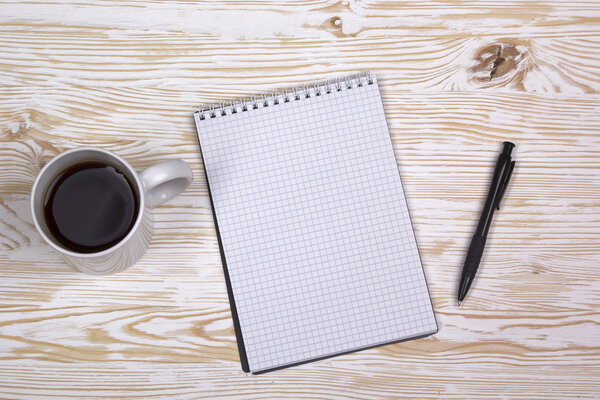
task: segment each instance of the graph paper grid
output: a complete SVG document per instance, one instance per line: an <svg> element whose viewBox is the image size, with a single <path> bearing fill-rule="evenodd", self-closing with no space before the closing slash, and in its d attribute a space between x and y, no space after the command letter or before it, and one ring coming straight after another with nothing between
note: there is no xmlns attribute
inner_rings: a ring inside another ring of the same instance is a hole
<svg viewBox="0 0 600 400"><path fill-rule="evenodd" d="M257 372L382 344L435 333L437 327L407 207L377 83L374 79L370 84L360 85L302 98L232 114L230 110L213 118L196 119L199 139L240 327L250 371Z"/></svg>

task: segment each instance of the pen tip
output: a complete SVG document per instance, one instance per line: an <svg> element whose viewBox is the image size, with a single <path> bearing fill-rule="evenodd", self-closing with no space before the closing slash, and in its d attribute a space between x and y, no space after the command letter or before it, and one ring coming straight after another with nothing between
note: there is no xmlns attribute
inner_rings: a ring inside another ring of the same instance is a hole
<svg viewBox="0 0 600 400"><path fill-rule="evenodd" d="M458 307L460 307L462 302L460 301L458 301Z"/></svg>

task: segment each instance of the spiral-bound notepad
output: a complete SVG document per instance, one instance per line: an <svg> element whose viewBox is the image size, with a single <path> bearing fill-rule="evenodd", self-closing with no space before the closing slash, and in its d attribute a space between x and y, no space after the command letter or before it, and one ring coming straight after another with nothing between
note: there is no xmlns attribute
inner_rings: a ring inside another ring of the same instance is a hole
<svg viewBox="0 0 600 400"><path fill-rule="evenodd" d="M438 331L406 203L376 79L373 75L363 74L346 80L314 84L251 101L235 103L223 108L203 110L194 114L210 193L243 370L257 373L366 348L429 335Z"/></svg>

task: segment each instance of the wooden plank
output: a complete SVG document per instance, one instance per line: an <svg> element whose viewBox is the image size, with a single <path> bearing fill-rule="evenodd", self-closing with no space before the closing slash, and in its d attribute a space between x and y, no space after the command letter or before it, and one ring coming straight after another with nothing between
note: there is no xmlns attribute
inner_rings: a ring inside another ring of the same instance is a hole
<svg viewBox="0 0 600 400"><path fill-rule="evenodd" d="M314 80L343 76L367 69L381 76L384 87L405 90L439 90L448 91L499 88L542 93L599 93L600 87L597 78L600 68L592 55L600 50L599 37L546 37L510 38L483 36L456 37L448 33L431 33L417 37L403 33L372 37L344 39L330 38L280 38L264 37L241 40L211 37L194 33L144 33L99 29L91 34L88 28L45 25L25 28L19 25L3 24L0 28L0 45L4 50L0 78L7 86L38 86L40 96L69 85L115 90L124 87L126 92L132 87L168 87L172 89L165 101L177 97L180 89L195 89L199 102L212 103L235 97L256 95L260 91L286 87ZM498 47L502 47L504 63L494 77L490 77ZM146 99L136 98L137 104Z"/></svg>
<svg viewBox="0 0 600 400"><path fill-rule="evenodd" d="M21 306L5 307L0 310L0 336L2 340L0 360L79 361L136 361L182 363L197 362L206 364L206 369L225 362L239 362L230 314L226 303L205 300L203 307L171 306L135 306L129 307L67 306L58 308ZM600 349L597 345L600 335L596 327L600 322L600 316L592 310L585 311L529 310L519 311L505 306L496 310L491 307L477 311L471 307L459 311L454 307L439 307L437 317L442 327L435 337L392 345L339 357L340 366L351 360L399 358L419 366L423 363L449 366L465 358L465 345L472 363L487 360L533 366L543 365L556 367L567 365L594 369L600 357Z"/></svg>
<svg viewBox="0 0 600 400"><path fill-rule="evenodd" d="M65 363L59 364L38 362L34 365L6 363L9 368L0 369L0 389L5 397L35 400L54 397L64 399L79 398L98 399L115 398L146 399L201 399L229 398L234 399L283 399L316 398L325 400L358 399L429 399L504 398L565 400L572 398L595 399L598 392L597 369L585 369L578 365L565 365L560 369L543 364L521 365L518 356L507 362L496 362L491 356L473 360L463 348L463 355L452 364L420 363L416 365L411 358L372 356L368 359L350 356L344 361L337 359L296 367L293 373L282 371L256 376L245 376L234 363L226 362L217 365L198 363L168 364L155 362ZM528 350L520 348L513 350L516 355Z"/></svg>
<svg viewBox="0 0 600 400"><path fill-rule="evenodd" d="M353 37L396 34L416 37L429 31L440 37L446 35L467 36L471 34L493 36L515 36L515 32L525 32L529 37L540 36L555 37L596 35L600 7L595 0L564 2L557 0L544 2L518 1L497 2L488 0L462 2L440 1L418 4L408 1L303 1L299 2L273 1L236 1L191 3L182 1L145 2L141 0L119 1L79 2L76 7L68 1L51 0L47 1L7 2L0 5L0 13L6 20L27 27L38 24L75 26L92 28L106 27L116 30L160 31L171 33L183 32L227 37L239 40L258 37L313 37L317 36L336 37Z"/></svg>

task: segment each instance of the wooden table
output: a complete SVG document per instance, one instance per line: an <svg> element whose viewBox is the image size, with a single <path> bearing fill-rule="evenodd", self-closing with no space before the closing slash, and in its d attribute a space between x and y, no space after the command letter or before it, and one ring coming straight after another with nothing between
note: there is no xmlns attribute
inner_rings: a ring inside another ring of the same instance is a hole
<svg viewBox="0 0 600 400"><path fill-rule="evenodd" d="M600 398L600 3L596 1L503 2L484 0L474 2L302 1L232 1L199 3L183 1L37 1L0 3L0 398L121 398L152 399L241 398L383 399L398 398L541 399ZM382 347L258 376L241 372L203 169L191 114L201 103L213 103L314 80L340 76L367 69L377 75L440 329L434 337ZM41 166L61 151L81 145L101 146L120 154L140 170L167 158L182 158L193 166L196 180L182 196L155 210L155 234L149 251L137 266L111 277L86 276L71 269L38 237L28 208L30 187ZM454 297L459 271L484 198L497 152L503 139L516 142L517 168L492 230L475 288L459 310Z"/></svg>

